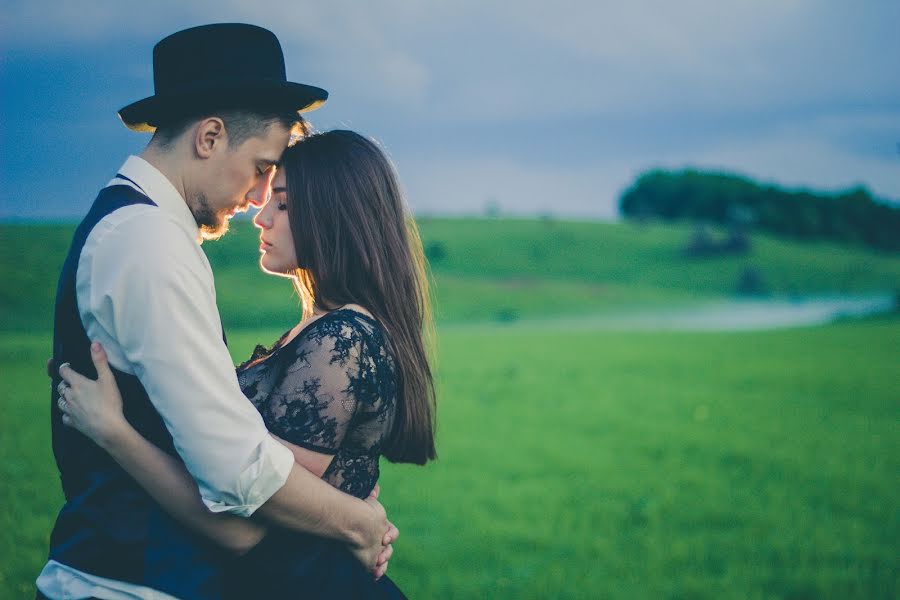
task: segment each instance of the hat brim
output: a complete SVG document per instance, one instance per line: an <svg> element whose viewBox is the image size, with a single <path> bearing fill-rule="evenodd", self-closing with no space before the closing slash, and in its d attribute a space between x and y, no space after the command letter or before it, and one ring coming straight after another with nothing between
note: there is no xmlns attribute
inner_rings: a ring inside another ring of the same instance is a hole
<svg viewBox="0 0 900 600"><path fill-rule="evenodd" d="M128 129L140 132L154 132L159 124L180 116L197 115L207 110L213 112L217 110L243 108L251 109L260 108L302 112L308 112L319 108L328 99L328 92L318 87L283 81L256 80L237 82L233 81L220 85L201 84L190 88L184 88L175 93L148 97L124 107L117 112L120 118Z"/></svg>

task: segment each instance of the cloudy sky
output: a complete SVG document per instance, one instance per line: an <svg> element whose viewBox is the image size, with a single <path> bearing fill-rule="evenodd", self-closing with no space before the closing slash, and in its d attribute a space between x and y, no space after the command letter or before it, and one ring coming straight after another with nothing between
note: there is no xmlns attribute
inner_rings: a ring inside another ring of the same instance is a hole
<svg viewBox="0 0 900 600"><path fill-rule="evenodd" d="M0 14L0 218L70 218L80 215L127 155L139 152L149 137L126 130L115 115L120 107L152 94L151 51L156 41L177 30L208 22L247 21L272 29L283 42L289 79L328 88L332 99L310 117L319 129L352 128L380 139L394 158L414 210L420 214L478 214L493 202L505 213L614 218L618 195L643 170L657 166L725 169L781 184L831 190L862 184L883 198L900 202L900 4L896 0L849 2L797 0L558 2L421 1L309 2L301 0L128 2L109 0L60 2L6 0Z"/></svg>

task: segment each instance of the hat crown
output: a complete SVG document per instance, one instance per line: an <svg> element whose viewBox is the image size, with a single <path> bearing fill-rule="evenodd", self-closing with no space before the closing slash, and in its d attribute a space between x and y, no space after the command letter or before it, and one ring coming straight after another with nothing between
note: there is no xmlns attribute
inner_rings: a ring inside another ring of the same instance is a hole
<svg viewBox="0 0 900 600"><path fill-rule="evenodd" d="M322 105L328 97L327 91L318 87L287 81L283 51L277 37L266 29L248 24L229 23L205 25L177 32L161 40L153 49L153 67L155 95L132 103L119 110L119 115L125 125L135 131L152 132L162 123L207 113L212 110L238 109L276 111L282 113L311 111Z"/></svg>
<svg viewBox="0 0 900 600"><path fill-rule="evenodd" d="M200 85L255 80L287 81L283 52L277 37L270 31L254 25L233 23L200 26L174 33L157 43L153 51L154 86L156 94L172 94L186 88L195 88Z"/></svg>

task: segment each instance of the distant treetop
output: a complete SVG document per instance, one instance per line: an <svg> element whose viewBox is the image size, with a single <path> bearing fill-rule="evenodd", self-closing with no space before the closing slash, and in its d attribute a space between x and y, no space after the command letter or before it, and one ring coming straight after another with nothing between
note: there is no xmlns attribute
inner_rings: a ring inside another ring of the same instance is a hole
<svg viewBox="0 0 900 600"><path fill-rule="evenodd" d="M619 206L621 214L628 218L655 218L746 226L783 235L807 240L822 239L859 243L883 250L900 251L900 206L892 206L885 201L874 198L868 190L861 186L842 192L831 194L806 190L796 191L758 183L748 178L728 173L705 172L687 169L679 171L653 170L642 174L621 196Z"/></svg>

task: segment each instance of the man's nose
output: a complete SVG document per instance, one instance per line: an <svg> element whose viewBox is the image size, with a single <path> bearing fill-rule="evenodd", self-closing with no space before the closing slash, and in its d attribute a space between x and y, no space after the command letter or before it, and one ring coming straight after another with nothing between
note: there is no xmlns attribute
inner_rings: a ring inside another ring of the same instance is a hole
<svg viewBox="0 0 900 600"><path fill-rule="evenodd" d="M253 206L258 208L264 205L268 199L271 192L271 184L274 177L275 168L270 168L265 174L260 177L258 182L250 189L246 195L246 200Z"/></svg>
<svg viewBox="0 0 900 600"><path fill-rule="evenodd" d="M256 208L258 208L264 205L268 196L269 191L268 180L261 180L247 193L245 197L249 204Z"/></svg>

